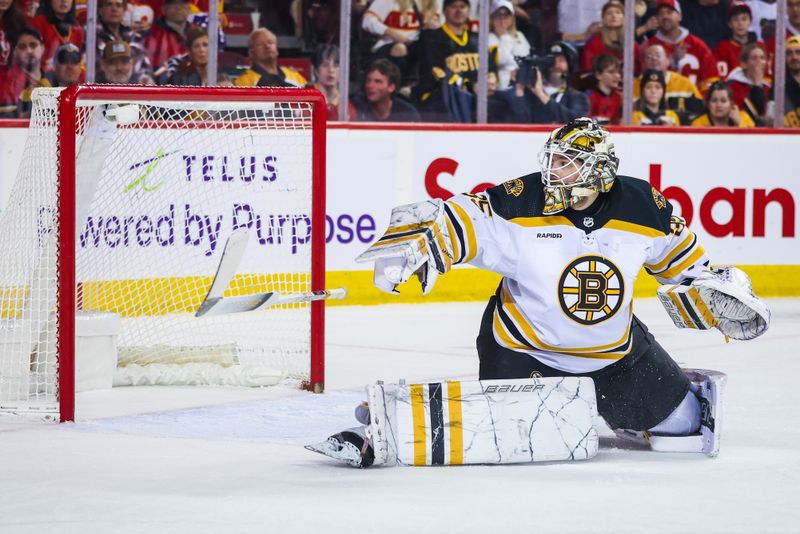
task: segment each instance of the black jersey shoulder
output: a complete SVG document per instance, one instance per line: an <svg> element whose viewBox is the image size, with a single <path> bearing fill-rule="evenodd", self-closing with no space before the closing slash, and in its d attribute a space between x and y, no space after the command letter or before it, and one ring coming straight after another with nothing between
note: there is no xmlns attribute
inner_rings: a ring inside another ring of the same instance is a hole
<svg viewBox="0 0 800 534"><path fill-rule="evenodd" d="M540 172L536 172L521 177L509 180L499 185L486 190L486 194L494 213L507 220L519 217L529 217L542 216L542 210L544 201L543 186Z"/></svg>
<svg viewBox="0 0 800 534"><path fill-rule="evenodd" d="M655 229L666 234L670 233L670 224L673 208L661 193L644 180L622 175L618 175L609 194L609 211L608 216L613 219L631 223Z"/></svg>

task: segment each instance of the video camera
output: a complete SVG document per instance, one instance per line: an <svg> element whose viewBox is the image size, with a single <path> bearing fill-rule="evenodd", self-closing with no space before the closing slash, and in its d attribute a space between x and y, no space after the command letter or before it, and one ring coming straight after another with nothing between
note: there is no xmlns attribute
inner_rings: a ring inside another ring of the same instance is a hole
<svg viewBox="0 0 800 534"><path fill-rule="evenodd" d="M516 82L525 86L529 86L535 84L539 73L544 71L546 73L547 69L553 66L555 62L555 56L550 54L546 55L539 55L532 53L526 56L518 56L514 58L518 66L518 70L516 78Z"/></svg>

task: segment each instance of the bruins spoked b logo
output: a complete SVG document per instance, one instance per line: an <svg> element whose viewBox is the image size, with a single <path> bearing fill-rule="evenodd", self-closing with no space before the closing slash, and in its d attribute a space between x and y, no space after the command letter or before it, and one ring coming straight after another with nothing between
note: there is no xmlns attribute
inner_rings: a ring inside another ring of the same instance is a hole
<svg viewBox="0 0 800 534"><path fill-rule="evenodd" d="M559 286L559 299L561 307L565 314L573 320L581 324L590 325L599 323L613 316L620 308L624 293L624 282L619 269L611 261L599 256L590 255L577 258L567 266L560 277Z"/></svg>

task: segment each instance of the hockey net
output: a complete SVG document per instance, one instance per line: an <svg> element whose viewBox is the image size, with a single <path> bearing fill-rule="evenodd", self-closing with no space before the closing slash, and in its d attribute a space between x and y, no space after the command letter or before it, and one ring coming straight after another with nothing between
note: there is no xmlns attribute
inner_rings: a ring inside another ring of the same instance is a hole
<svg viewBox="0 0 800 534"><path fill-rule="evenodd" d="M324 289L324 103L315 91L254 88L152 88L117 86L82 86L74 88L36 90L24 156L7 206L0 216L0 399L0 414L34 414L44 419L72 420L74 413L75 317L110 314L120 318L115 385L206 384L257 386L294 382L320 391L323 386L323 310L321 302L277 305L261 311L195 317L216 274L227 238L236 228L247 228L247 245L224 297L270 292L293 293Z"/></svg>

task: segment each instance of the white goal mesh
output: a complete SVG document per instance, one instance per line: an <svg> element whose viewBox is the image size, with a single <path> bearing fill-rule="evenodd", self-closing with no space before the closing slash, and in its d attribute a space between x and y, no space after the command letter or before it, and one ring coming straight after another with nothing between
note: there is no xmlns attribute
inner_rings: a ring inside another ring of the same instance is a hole
<svg viewBox="0 0 800 534"><path fill-rule="evenodd" d="M0 215L0 388L0 413L59 413L59 365L65 356L59 349L59 331L64 325L61 314L101 311L120 315L116 385L184 384L267 385L282 380L309 380L311 358L311 324L309 303L276 306L263 311L194 317L214 278L227 237L237 228L248 228L248 243L224 297L270 292L292 293L311 290L312 238L313 182L314 151L312 102L269 100L263 91L261 101L227 98L223 89L208 89L208 97L184 101L178 88L145 97L95 94L75 100L75 154L70 154L60 136L59 89L37 90L23 160L7 207ZM75 309L61 310L57 303L59 274L75 266ZM60 189L58 175L74 164L75 200L69 207L68 191ZM75 216L75 248L67 251L59 219Z"/></svg>

